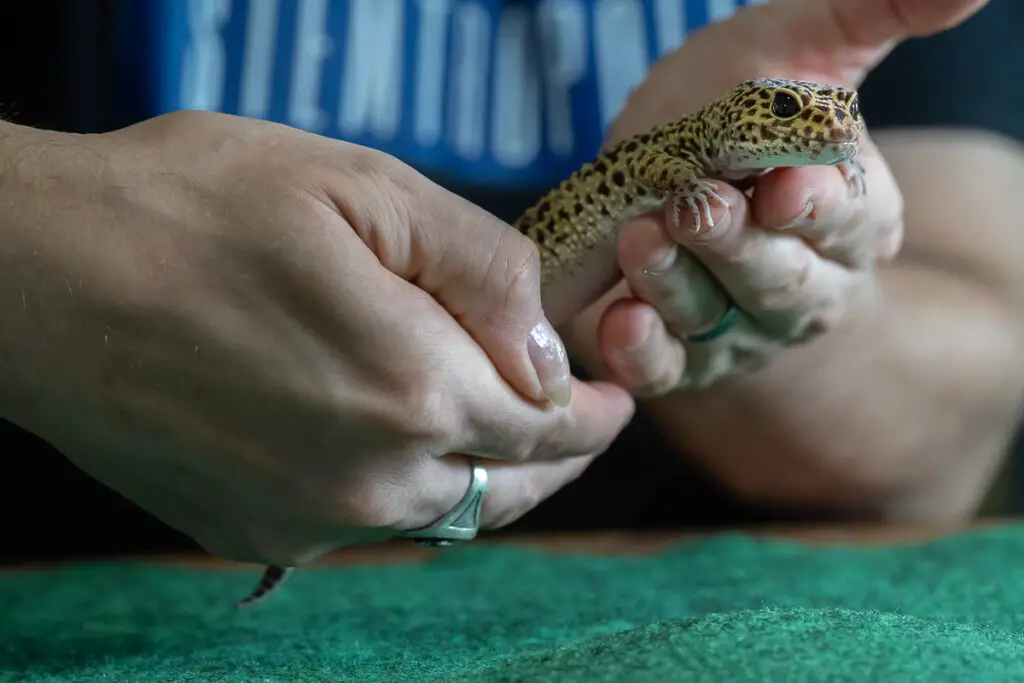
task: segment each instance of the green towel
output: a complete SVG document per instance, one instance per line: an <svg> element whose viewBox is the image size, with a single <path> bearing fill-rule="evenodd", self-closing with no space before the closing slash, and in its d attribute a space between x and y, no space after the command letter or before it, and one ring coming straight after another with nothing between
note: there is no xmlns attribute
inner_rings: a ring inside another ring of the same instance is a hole
<svg viewBox="0 0 1024 683"><path fill-rule="evenodd" d="M342 567L314 566L298 572L273 598L248 610L234 611L234 602L252 587L259 573L136 564L89 564L21 574L0 574L0 681L249 681L582 682L686 682L921 681L1024 682L1024 527L1015 526L962 535L913 547L849 548L817 547L731 535L678 544L654 557L595 557L472 545L440 552L428 564Z"/></svg>

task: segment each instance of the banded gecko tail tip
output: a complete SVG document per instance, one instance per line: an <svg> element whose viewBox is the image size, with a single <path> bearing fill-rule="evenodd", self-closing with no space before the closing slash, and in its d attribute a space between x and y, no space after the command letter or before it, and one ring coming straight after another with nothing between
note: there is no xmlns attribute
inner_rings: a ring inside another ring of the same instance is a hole
<svg viewBox="0 0 1024 683"><path fill-rule="evenodd" d="M283 584L286 580L293 572L295 568L272 565L266 568L257 587L245 598L237 603L237 609L243 609L252 606L263 601L272 593Z"/></svg>

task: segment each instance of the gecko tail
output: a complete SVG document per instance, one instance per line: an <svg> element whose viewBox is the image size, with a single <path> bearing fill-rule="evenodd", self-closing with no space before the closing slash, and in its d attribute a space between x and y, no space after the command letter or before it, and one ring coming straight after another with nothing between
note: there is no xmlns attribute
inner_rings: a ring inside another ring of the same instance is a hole
<svg viewBox="0 0 1024 683"><path fill-rule="evenodd" d="M263 601L273 592L282 585L293 572L295 568L272 565L266 568L258 585L247 597L237 603L237 608L240 609L246 608Z"/></svg>

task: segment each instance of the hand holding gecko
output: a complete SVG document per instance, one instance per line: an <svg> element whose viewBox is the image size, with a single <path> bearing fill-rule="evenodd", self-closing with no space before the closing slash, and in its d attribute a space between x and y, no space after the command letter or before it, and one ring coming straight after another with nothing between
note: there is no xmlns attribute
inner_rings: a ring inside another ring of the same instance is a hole
<svg viewBox="0 0 1024 683"><path fill-rule="evenodd" d="M738 187L717 181L718 193L730 206L712 205L715 228L695 234L685 211L677 228L661 214L632 221L620 235L620 261L626 280L576 320L566 338L575 353L593 371L623 384L636 394L649 396L709 386L720 380L759 367L793 344L807 342L839 325L851 309L868 306L878 295L875 268L896 255L902 243L902 197L886 164L867 133L862 133L859 160L865 171L865 193L850 192L851 185L836 168L813 166L779 169L756 181L749 196ZM700 107L740 80L762 76L796 78L856 88L870 69L906 36L934 33L956 24L985 5L985 0L827 1L777 0L743 10L731 19L697 32L679 49L655 65L628 102L609 134L609 144ZM693 343L688 338L714 327L733 303L741 311L730 331L711 342Z"/></svg>

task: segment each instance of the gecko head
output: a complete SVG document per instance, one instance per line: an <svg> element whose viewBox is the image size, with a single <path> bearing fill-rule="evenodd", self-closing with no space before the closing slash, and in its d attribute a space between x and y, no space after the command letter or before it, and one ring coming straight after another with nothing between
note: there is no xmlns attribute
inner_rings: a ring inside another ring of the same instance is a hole
<svg viewBox="0 0 1024 683"><path fill-rule="evenodd" d="M719 162L723 168L739 171L791 166L835 164L852 159L858 152L860 134L864 127L856 91L812 82L762 78L743 82L737 86L720 101L722 126Z"/></svg>

